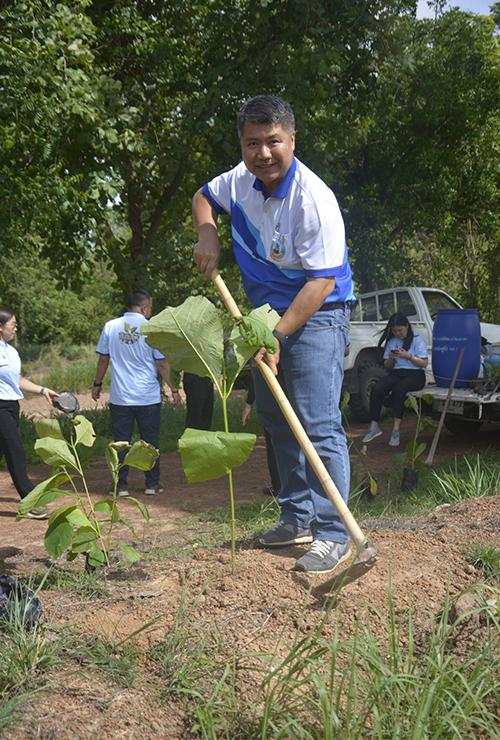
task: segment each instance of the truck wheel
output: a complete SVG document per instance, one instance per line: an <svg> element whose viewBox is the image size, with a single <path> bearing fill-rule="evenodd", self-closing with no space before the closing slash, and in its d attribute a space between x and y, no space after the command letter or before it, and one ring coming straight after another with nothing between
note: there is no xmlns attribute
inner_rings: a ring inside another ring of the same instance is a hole
<svg viewBox="0 0 500 740"><path fill-rule="evenodd" d="M372 389L379 379L386 376L386 370L379 365L374 363L363 363L360 367L358 375L359 379L359 393L351 395L349 405L354 420L361 422L366 422L370 421L370 398Z"/></svg>
<svg viewBox="0 0 500 740"><path fill-rule="evenodd" d="M444 426L453 434L459 436L468 436L473 435L480 430L483 423L482 421L477 421L447 414L444 420Z"/></svg>

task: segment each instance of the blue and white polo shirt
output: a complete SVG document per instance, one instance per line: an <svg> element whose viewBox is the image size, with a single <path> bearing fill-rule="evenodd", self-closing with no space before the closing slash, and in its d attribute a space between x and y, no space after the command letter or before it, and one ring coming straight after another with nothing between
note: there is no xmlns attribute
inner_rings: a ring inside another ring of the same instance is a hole
<svg viewBox="0 0 500 740"><path fill-rule="evenodd" d="M244 288L251 305L255 307L268 303L279 312L285 311L309 278L335 277L335 287L324 303L352 300L354 295L343 221L337 201L331 189L312 171L294 157L288 172L271 196L266 196L262 181L250 173L243 162L231 170L218 176L203 186L202 192L217 212L229 214L231 219L233 251L241 272Z"/></svg>
<svg viewBox="0 0 500 740"><path fill-rule="evenodd" d="M111 357L112 373L109 399L111 404L122 405L150 405L160 403L161 395L157 369L155 361L166 359L162 353L148 345L144 336L140 331L140 326L146 322L146 318L138 312L126 312L123 316L109 321L104 326L96 348L97 354Z"/></svg>

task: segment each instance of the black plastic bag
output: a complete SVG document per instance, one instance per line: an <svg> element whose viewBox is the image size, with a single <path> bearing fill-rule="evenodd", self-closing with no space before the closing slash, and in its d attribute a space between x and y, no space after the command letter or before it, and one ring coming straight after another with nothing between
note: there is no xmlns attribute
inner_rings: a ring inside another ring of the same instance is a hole
<svg viewBox="0 0 500 740"><path fill-rule="evenodd" d="M35 625L39 620L43 610L41 601L32 590L19 580L13 577L6 575L0 575L0 628L2 622L11 622L15 620L21 621L23 625L31 627Z"/></svg>

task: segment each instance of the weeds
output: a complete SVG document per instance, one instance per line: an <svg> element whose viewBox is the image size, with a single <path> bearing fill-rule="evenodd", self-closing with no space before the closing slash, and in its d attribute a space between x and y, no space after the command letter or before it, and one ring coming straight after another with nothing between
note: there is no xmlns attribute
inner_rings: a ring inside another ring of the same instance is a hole
<svg viewBox="0 0 500 740"><path fill-rule="evenodd" d="M108 591L98 571L73 571L65 570L55 567L51 567L46 573L38 573L32 576L31 580L34 588L46 590L70 590L87 599L91 600L108 596Z"/></svg>
<svg viewBox="0 0 500 740"><path fill-rule="evenodd" d="M483 574L486 579L500 579L500 549L491 546L473 545L468 551L466 555L467 561Z"/></svg>
<svg viewBox="0 0 500 740"><path fill-rule="evenodd" d="M190 693L199 689L201 685L208 677L213 666L215 648L217 644L214 634L209 630L198 625L192 619L194 612L198 605L198 599L187 602L188 585L181 592L179 605L173 625L169 628L164 638L151 649L150 654L157 664L161 672L162 681L166 682L165 691L176 693Z"/></svg>
<svg viewBox="0 0 500 740"><path fill-rule="evenodd" d="M74 639L68 654L75 659L84 667L88 667L91 671L96 668L103 673L112 681L122 687L131 688L136 684L139 676L137 661L140 652L136 642L129 640L116 640L106 635L80 635Z"/></svg>
<svg viewBox="0 0 500 740"><path fill-rule="evenodd" d="M355 636L349 640L343 640L334 612L326 611L313 629L304 636L299 627L291 649L281 659L269 654L237 654L224 658L217 650L217 642L211 633L195 625L184 602L166 638L153 649L152 655L166 673L169 692L182 697L192 718L190 730L205 738L320 738L407 737L417 739L429 737L494 737L496 724L495 701L499 688L498 671L500 664L493 648L494 635L499 626L493 610L485 614L486 625L480 643L465 657L456 655L452 647L462 625L449 622L450 599L423 639L416 639L417 627L411 612L403 623L398 622L393 602L389 596L387 615L377 614L386 629L380 640L375 638L369 627L359 624ZM334 619L333 635L325 628Z"/></svg>
<svg viewBox="0 0 500 740"><path fill-rule="evenodd" d="M473 497L494 495L500 492L500 466L496 464L490 464L478 455L472 459L465 457L461 466L456 458L453 467L448 471L434 472L429 484L429 494L433 496L436 503L454 503L460 500Z"/></svg>
<svg viewBox="0 0 500 740"><path fill-rule="evenodd" d="M22 706L31 700L43 681L43 674L52 666L59 662L59 643L48 640L44 627L39 622L32 627L26 627L23 601L14 595L12 608L7 619L0 622L0 732L15 720Z"/></svg>

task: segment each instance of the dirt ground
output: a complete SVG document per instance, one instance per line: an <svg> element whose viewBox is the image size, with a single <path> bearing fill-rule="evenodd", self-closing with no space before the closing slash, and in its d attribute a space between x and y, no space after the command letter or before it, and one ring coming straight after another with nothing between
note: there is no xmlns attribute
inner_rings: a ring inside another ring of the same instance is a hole
<svg viewBox="0 0 500 740"><path fill-rule="evenodd" d="M177 453L161 455L164 494L146 501L153 521L146 527L139 527L143 537L136 543L139 549L162 551L176 545L176 556L138 563L127 570L112 568L105 581L109 596L89 601L69 591L41 591L45 617L51 625L73 625L82 633L125 636L157 617L158 621L138 637L142 645L155 645L173 623L183 593L193 604L193 617L208 627L216 627L227 652L253 650L285 655L298 628L306 633L316 623L325 603L322 599L311 597L307 609L303 608L311 580L290 570L303 546L266 551L247 541L239 543L235 575L231 575L228 548L196 548L197 526L202 536L203 523L185 525L188 516L227 506L226 480L222 479L192 486L186 482ZM382 631L390 579L396 612L403 617L414 608L420 625L442 609L448 589L453 595L481 581L481 575L465 560L465 547L478 543L499 546L500 517L499 496L464 501L410 521L394 520L374 523L369 534L378 552L378 565L365 576L342 589L328 629L332 631L337 620L342 637L352 636L358 619L369 626L375 636ZM124 689L108 683L101 675L62 671L52 679L50 695L41 694L35 707L27 709L23 722L5 735L12 738L89 738L94 736L125 738L186 738L182 710L176 704L161 703L145 688ZM7 473L0 470L0 572L22 577L45 569L48 563L42 540L47 523L31 520L15 521L18 500ZM267 482L264 443L260 438L249 461L234 473L237 503L267 499L260 491ZM474 439L460 440L444 430L435 461L470 452L482 453L498 446L497 434L478 434ZM394 451L387 446L387 434L371 443L368 460L372 475L383 476L392 464ZM94 463L90 474L91 492L97 498L110 487L105 461ZM142 498L142 473L132 471L130 490ZM37 482L47 476L47 467L39 465L29 471ZM403 439L411 432L412 420L403 422ZM365 429L360 426L351 430L358 443ZM138 521L132 505L125 503L133 520Z"/></svg>

